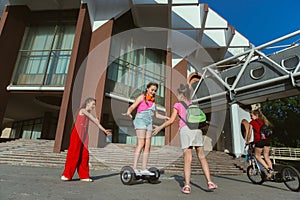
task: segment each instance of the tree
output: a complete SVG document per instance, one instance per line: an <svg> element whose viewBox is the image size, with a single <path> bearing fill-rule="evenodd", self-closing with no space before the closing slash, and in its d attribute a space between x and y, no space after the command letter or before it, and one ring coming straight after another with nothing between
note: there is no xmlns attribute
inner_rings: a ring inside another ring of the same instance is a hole
<svg viewBox="0 0 300 200"><path fill-rule="evenodd" d="M285 98L269 101L262 103L262 111L269 120L274 126L274 134L272 142L272 146L298 147L300 147L300 130L299 132L300 126L300 96L295 96L291 97Z"/></svg>

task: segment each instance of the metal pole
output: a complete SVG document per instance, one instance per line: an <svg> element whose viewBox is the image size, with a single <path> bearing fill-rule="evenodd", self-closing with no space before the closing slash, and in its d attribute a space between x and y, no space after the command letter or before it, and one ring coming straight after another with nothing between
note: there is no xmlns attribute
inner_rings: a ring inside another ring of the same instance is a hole
<svg viewBox="0 0 300 200"><path fill-rule="evenodd" d="M236 86L241 77L247 66L250 61L250 60L254 53L254 50L252 50L249 54L247 58L245 63L243 64L242 68L239 72L238 75L231 88L234 89Z"/></svg>

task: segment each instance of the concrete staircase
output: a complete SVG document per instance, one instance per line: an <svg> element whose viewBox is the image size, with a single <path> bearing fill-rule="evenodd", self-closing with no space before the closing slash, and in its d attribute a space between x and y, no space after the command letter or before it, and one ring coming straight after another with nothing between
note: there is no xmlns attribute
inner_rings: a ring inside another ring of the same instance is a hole
<svg viewBox="0 0 300 200"><path fill-rule="evenodd" d="M0 143L0 164L7 163L5 164L19 165L63 168L67 151L59 153L53 153L54 140L31 140L19 139ZM124 165L132 165L135 146L122 144L114 144L110 143L103 148L90 148L90 169L106 169L115 171L119 171ZM149 167L156 167L165 173L183 174L183 162L182 151L179 147L169 146L165 146L161 147L153 146L151 152L148 164ZM232 158L233 157L223 152L211 151L213 152L208 152L206 157L210 166L211 174L242 174L243 163ZM202 170L195 153L193 153L192 172L194 174L203 174Z"/></svg>

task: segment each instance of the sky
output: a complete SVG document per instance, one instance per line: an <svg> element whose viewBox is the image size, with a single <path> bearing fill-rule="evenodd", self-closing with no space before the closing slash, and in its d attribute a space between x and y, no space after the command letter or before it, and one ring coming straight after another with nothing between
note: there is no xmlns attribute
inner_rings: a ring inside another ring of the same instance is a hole
<svg viewBox="0 0 300 200"><path fill-rule="evenodd" d="M207 3L209 7L216 12L222 17L240 33L247 38L250 42L256 46L261 45L290 33L300 30L300 0L199 0L200 3ZM294 37L289 40L277 44L274 46L281 45L290 44L300 39L300 34L296 37Z"/></svg>

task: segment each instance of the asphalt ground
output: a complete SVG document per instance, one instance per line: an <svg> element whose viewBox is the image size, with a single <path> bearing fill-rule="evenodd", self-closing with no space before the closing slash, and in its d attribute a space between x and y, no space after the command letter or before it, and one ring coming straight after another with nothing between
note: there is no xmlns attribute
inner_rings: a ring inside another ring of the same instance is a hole
<svg viewBox="0 0 300 200"><path fill-rule="evenodd" d="M75 200L79 199L96 200L102 199L109 200L154 200L158 199L169 200L183 199L187 200L191 199L220 200L251 199L268 200L275 200L279 199L296 200L300 200L300 192L292 192L282 183L266 182L261 185L252 184L245 174L241 175L224 175L212 176L214 182L218 184L219 188L212 192L207 191L207 187L205 179L203 175L192 175L191 194L186 195L180 192L183 185L183 176L175 174L162 174L157 184L151 184L146 181L128 186L121 183L118 171L100 170L93 170L89 173L95 182L81 182L76 175L72 181L64 182L59 179L63 169L40 167L17 166L5 164L0 164L0 200L10 200L14 199L23 200Z"/></svg>

